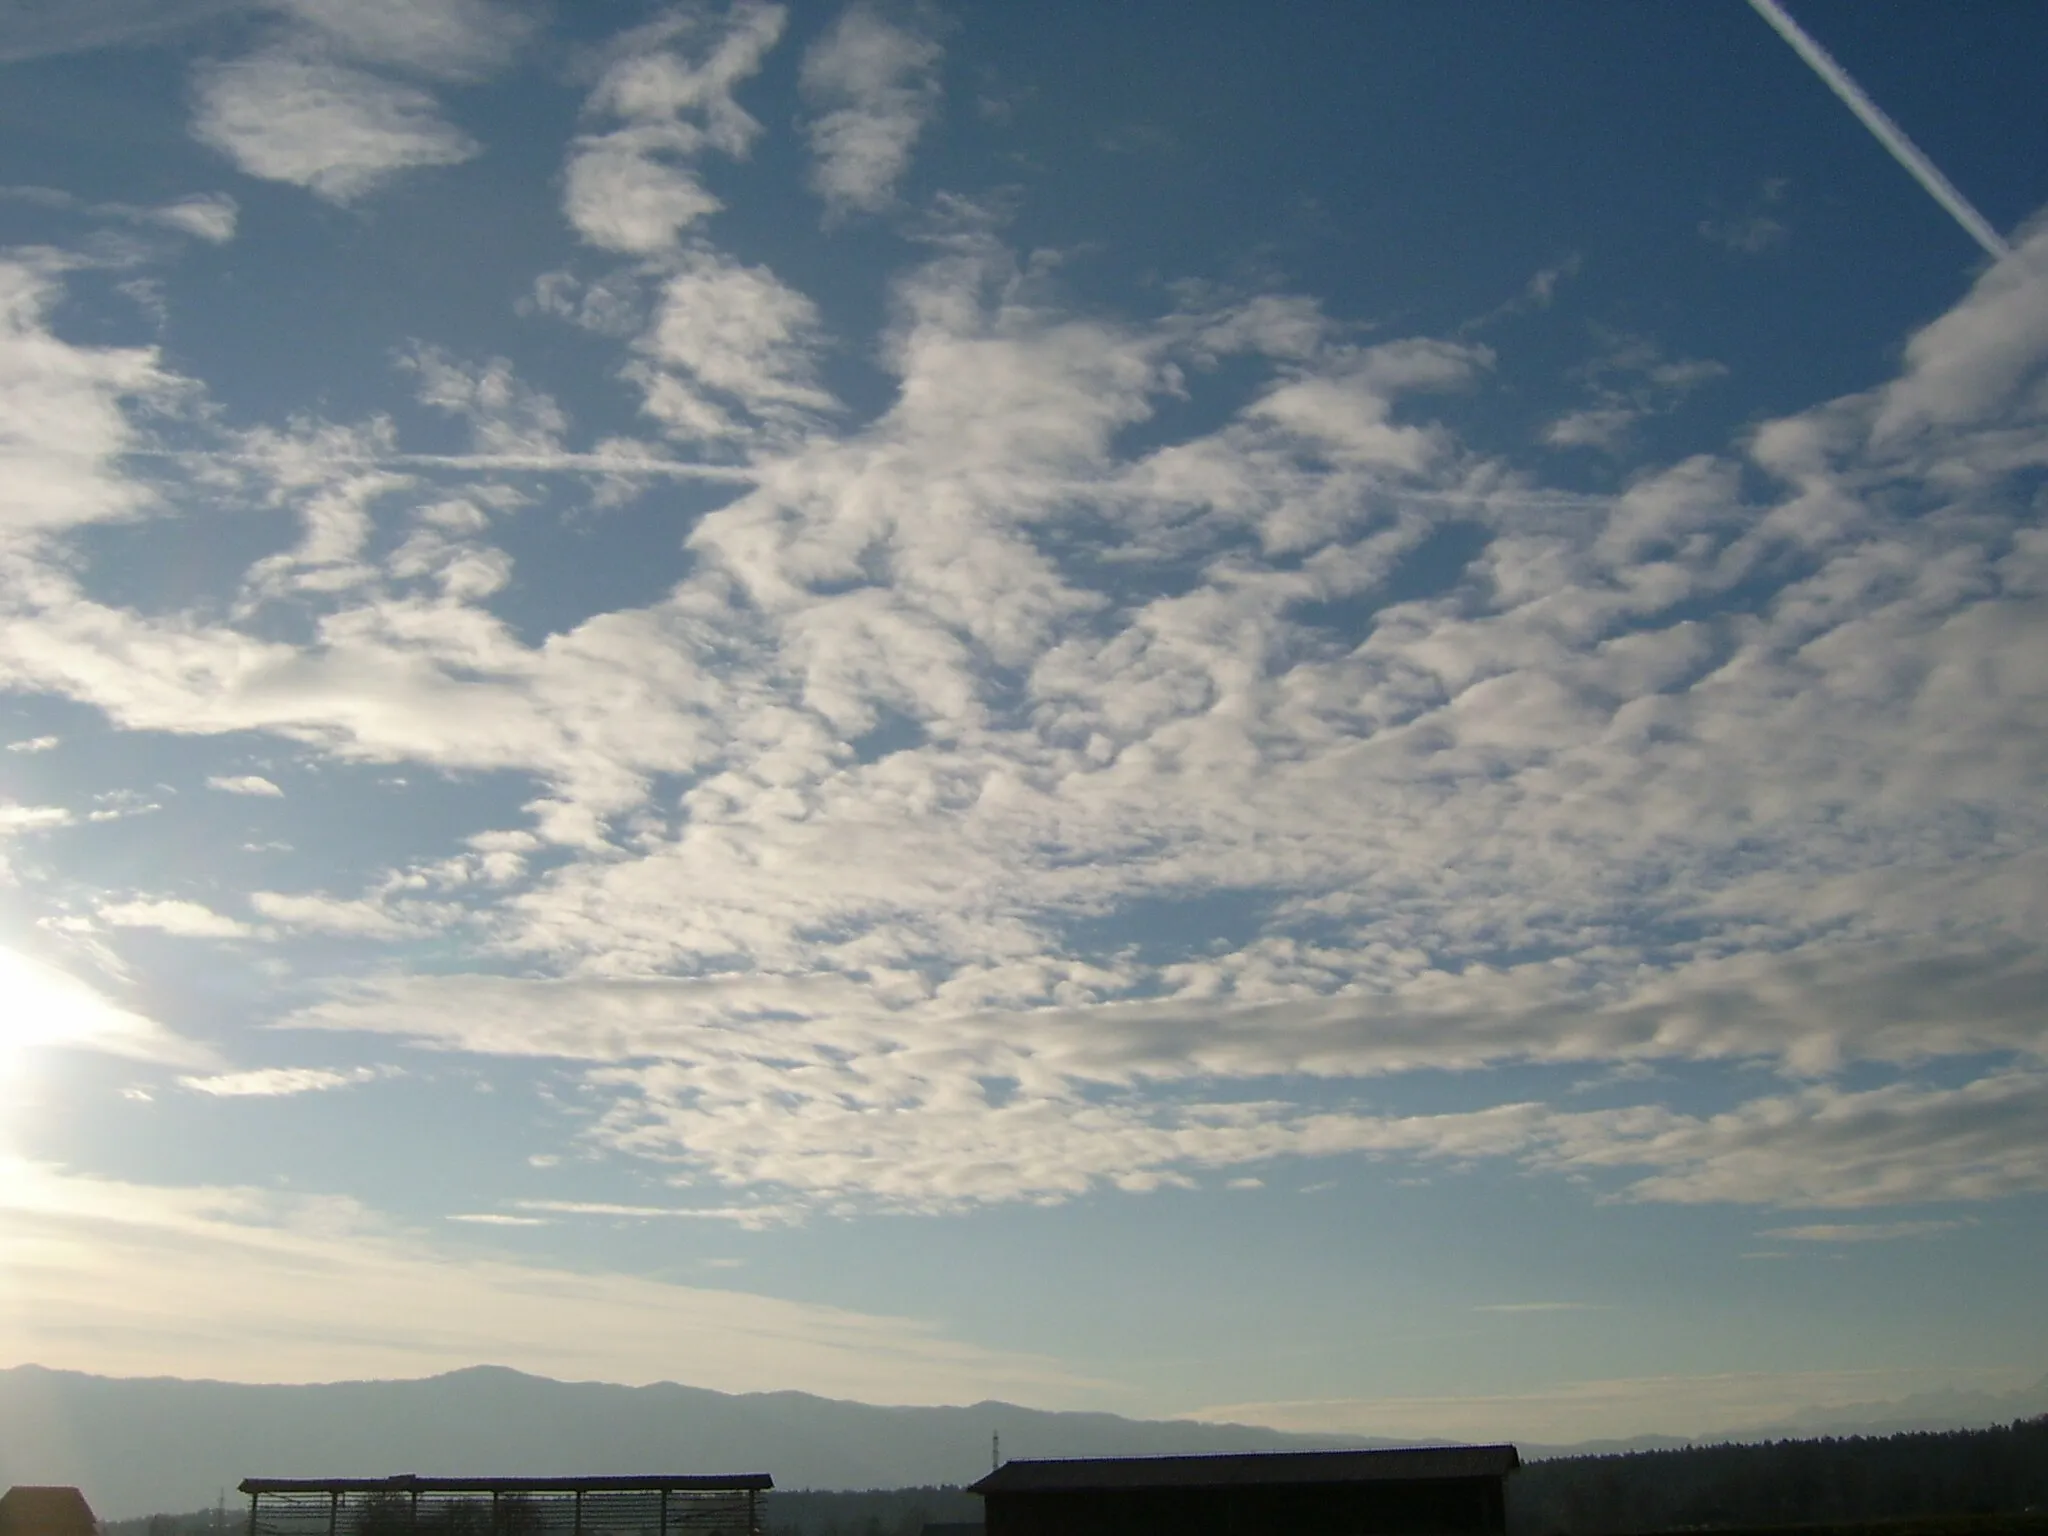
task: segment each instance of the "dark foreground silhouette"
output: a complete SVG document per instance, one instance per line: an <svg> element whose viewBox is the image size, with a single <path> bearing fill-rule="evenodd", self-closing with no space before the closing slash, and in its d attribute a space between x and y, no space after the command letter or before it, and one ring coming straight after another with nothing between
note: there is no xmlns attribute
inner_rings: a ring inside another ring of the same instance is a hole
<svg viewBox="0 0 2048 1536"><path fill-rule="evenodd" d="M1802 1536L2048 1536L2048 1416L1992 1429L1693 1447L1597 1456L1561 1457L1528 1464L1508 1483L1508 1536L1615 1536L1685 1530L1747 1533L1800 1528ZM979 1522L982 1501L959 1487L928 1486L855 1492L777 1491L764 1496L768 1536L918 1536L925 1523ZM105 1523L108 1536L242 1536L238 1511L228 1508Z"/></svg>

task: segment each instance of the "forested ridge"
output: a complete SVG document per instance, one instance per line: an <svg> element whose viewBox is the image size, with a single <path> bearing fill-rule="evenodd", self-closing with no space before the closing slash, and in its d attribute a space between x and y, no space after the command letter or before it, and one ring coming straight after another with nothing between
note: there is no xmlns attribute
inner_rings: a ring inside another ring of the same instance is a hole
<svg viewBox="0 0 2048 1536"><path fill-rule="evenodd" d="M1800 1525L1812 1536L1878 1522L1927 1520L1928 1526L1900 1525L1896 1536L2048 1536L2048 1416L1988 1429L1703 1446L1548 1459L1527 1464L1508 1484L1509 1536L1607 1536L1681 1530L1747 1530ZM960 1487L927 1487L864 1491L776 1491L765 1498L767 1536L916 1536L926 1522L979 1521L982 1501ZM232 1509L106 1523L106 1536L239 1536L240 1524ZM1950 1523L1936 1517L1977 1517Z"/></svg>
<svg viewBox="0 0 2048 1536"><path fill-rule="evenodd" d="M1509 1536L1593 1536L1683 1529L1845 1524L1945 1515L2048 1513L2048 1416L1989 1429L1687 1447L1599 1456L1567 1457L1531 1463L1509 1482Z"/></svg>

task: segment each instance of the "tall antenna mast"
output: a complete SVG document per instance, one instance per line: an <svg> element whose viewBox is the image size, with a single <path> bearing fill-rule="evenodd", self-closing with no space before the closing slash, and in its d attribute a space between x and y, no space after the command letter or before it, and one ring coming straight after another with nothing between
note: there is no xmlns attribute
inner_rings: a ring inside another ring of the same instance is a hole
<svg viewBox="0 0 2048 1536"><path fill-rule="evenodd" d="M991 1439L991 1468L992 1472L1000 1468L1000 1437L999 1432L994 1432Z"/></svg>

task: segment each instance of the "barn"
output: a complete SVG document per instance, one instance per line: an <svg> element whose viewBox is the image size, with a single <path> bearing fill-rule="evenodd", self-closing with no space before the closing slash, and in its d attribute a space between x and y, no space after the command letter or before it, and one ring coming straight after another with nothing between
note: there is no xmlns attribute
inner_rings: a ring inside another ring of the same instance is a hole
<svg viewBox="0 0 2048 1536"><path fill-rule="evenodd" d="M971 1487L984 1498L987 1536L1309 1536L1500 1536L1505 1529L1505 1479L1521 1463L1513 1445L1008 1462Z"/></svg>

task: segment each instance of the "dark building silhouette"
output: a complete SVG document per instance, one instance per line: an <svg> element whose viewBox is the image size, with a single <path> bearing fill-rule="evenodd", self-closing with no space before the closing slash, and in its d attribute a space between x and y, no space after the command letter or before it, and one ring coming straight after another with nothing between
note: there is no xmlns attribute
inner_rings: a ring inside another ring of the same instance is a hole
<svg viewBox="0 0 2048 1536"><path fill-rule="evenodd" d="M404 1475L378 1479L246 1479L238 1487L251 1498L246 1536L757 1536L761 1529L761 1495L774 1485L766 1472L715 1476L687 1474L556 1478L459 1478Z"/></svg>
<svg viewBox="0 0 2048 1536"><path fill-rule="evenodd" d="M1521 1464L1513 1445L1473 1447L1008 1462L969 1489L984 1498L987 1536L1335 1536L1501 1536L1505 1529L1505 1477Z"/></svg>
<svg viewBox="0 0 2048 1536"><path fill-rule="evenodd" d="M16 1486L0 1497L0 1536L97 1536L97 1523L86 1500L77 1488L66 1486Z"/></svg>

